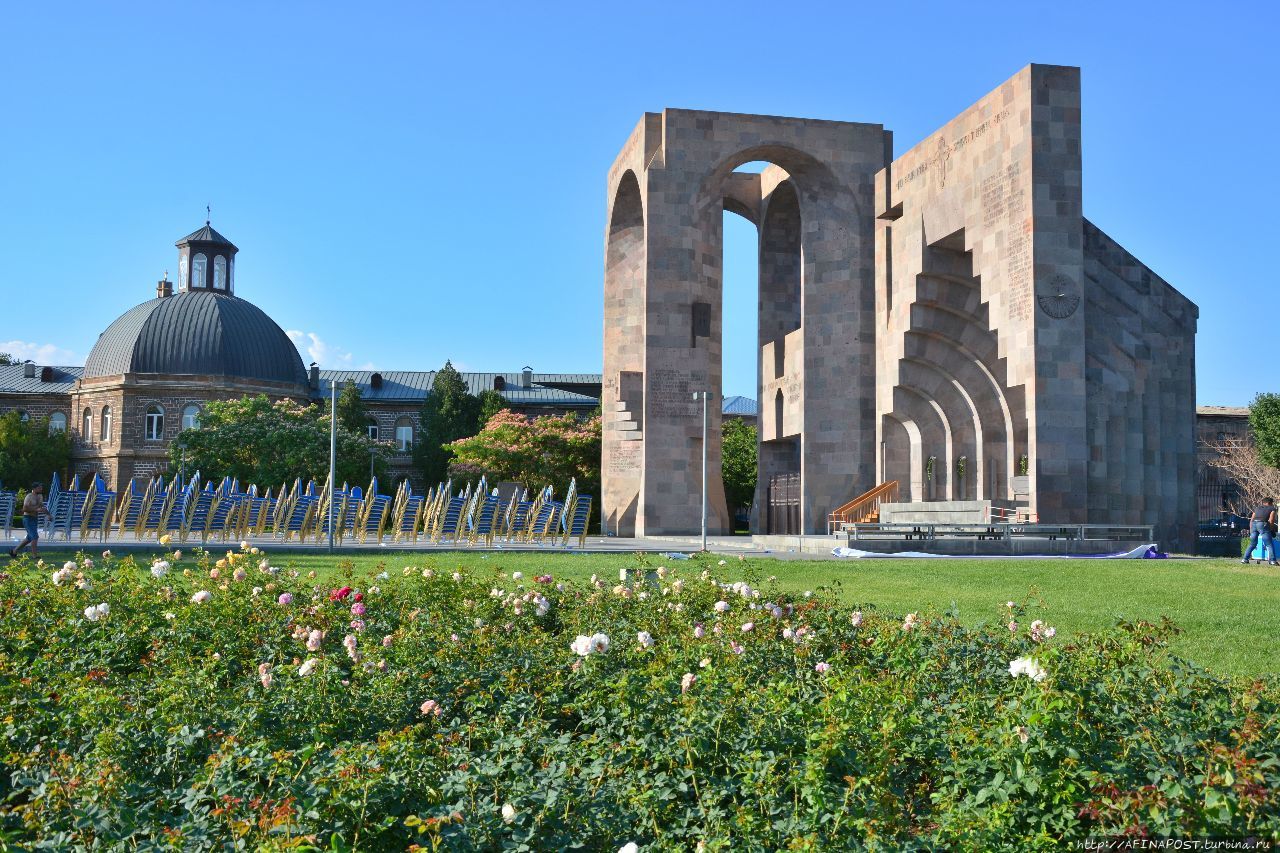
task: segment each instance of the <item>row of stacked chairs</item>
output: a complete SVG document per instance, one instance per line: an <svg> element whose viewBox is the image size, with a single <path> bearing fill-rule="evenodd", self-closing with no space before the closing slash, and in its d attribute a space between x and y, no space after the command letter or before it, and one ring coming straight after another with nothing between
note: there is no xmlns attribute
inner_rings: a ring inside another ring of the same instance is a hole
<svg viewBox="0 0 1280 853"><path fill-rule="evenodd" d="M393 495L379 494L376 477L367 490L344 484L331 495L327 482L318 488L315 480L260 491L255 484L243 489L235 479L203 482L198 472L188 481L158 477L143 485L134 480L121 495L109 490L97 474L83 491L53 476L47 503L51 517L46 523L46 537L104 541L129 535L138 540L168 536L175 541L232 541L267 538L299 543L327 541L331 527L336 542L380 543L389 535L394 543L427 543L491 547L498 543L584 546L593 497L580 493L572 480L563 500L556 500L552 486L546 486L531 497L527 490L491 487L484 478L455 490L452 480L416 495L406 480ZM0 511L7 526L14 510L14 494L0 491Z"/></svg>

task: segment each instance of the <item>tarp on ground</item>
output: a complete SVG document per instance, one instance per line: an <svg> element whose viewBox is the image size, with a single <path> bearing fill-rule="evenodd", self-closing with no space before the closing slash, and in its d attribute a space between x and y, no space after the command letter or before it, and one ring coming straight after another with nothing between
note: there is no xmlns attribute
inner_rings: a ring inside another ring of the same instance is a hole
<svg viewBox="0 0 1280 853"><path fill-rule="evenodd" d="M1157 545L1153 543L1140 546L1130 551L1100 554L1052 555L956 555L908 551L891 553L867 551L846 547L837 547L831 551L835 557L859 559L865 558L966 559L1143 559L1149 551L1158 551Z"/></svg>

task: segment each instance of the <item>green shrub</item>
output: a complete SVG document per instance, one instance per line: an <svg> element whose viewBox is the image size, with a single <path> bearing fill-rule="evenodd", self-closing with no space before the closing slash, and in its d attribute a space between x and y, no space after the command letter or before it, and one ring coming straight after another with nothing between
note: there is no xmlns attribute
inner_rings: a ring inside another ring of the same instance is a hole
<svg viewBox="0 0 1280 853"><path fill-rule="evenodd" d="M22 848L324 849L616 849L629 842L660 850L889 849L1052 849L1089 836L1192 834L1280 838L1280 724L1275 683L1217 678L1162 651L1170 625L1122 624L1102 634L1063 640L1018 605L993 604L992 623L968 630L950 614L885 615L863 606L861 624L826 592L789 600L763 581L759 590L716 584L710 563L694 560L618 584L558 585L553 580L400 569L346 581L354 590L329 590L244 550L217 561L200 552L154 578L148 561L79 558L53 582L54 566L16 562L0 582L0 839ZM607 652L581 655L574 648L598 633L610 638ZM307 629L327 632L310 652Z"/></svg>

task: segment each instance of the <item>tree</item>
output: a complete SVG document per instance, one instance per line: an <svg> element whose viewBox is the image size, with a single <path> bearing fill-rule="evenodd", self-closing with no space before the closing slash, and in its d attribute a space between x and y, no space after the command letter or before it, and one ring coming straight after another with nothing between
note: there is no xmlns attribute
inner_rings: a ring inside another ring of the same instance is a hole
<svg viewBox="0 0 1280 853"><path fill-rule="evenodd" d="M483 428L495 414L508 408L508 403L505 397L499 392L495 390L485 390L479 396L479 417L476 431Z"/></svg>
<svg viewBox="0 0 1280 853"><path fill-rule="evenodd" d="M17 364L20 362L13 357L9 352L0 352L0 365L10 365Z"/></svg>
<svg viewBox="0 0 1280 853"><path fill-rule="evenodd" d="M0 482L12 487L28 488L35 481L48 483L54 472L66 473L69 465L71 450L70 438L64 429L50 433L48 419L32 417L24 421L19 411L11 411L0 416Z"/></svg>
<svg viewBox="0 0 1280 853"><path fill-rule="evenodd" d="M1228 510L1237 516L1249 517L1253 510L1265 497L1280 498L1280 469L1264 463L1254 442L1247 438L1229 436L1221 440L1206 442L1203 446L1209 453L1208 465L1218 469L1224 477L1235 484L1234 493L1228 489L1224 496Z"/></svg>
<svg viewBox="0 0 1280 853"><path fill-rule="evenodd" d="M458 372L448 360L444 367L435 376L431 390L427 395L420 413L420 436L414 447L414 461L428 484L442 481L448 476L449 463L453 455L450 445L457 440L475 435L480 428L481 400L468 392L466 384Z"/></svg>
<svg viewBox="0 0 1280 853"><path fill-rule="evenodd" d="M1280 468L1280 394L1272 393L1259 393L1250 405L1249 422L1250 428L1257 450L1258 459L1262 464L1271 468Z"/></svg>
<svg viewBox="0 0 1280 853"><path fill-rule="evenodd" d="M304 406L288 400L272 402L264 395L207 403L202 414L200 427L182 431L170 448L171 467L176 471L185 445L187 471L198 470L206 480L228 476L265 488L302 478L328 479L330 432L329 413L321 407ZM339 422L337 432L336 482L365 483L369 474L370 456L373 455L375 475L384 480L387 476L386 455L391 447L387 443L371 441L363 431L349 430Z"/></svg>
<svg viewBox="0 0 1280 853"><path fill-rule="evenodd" d="M571 479L576 479L579 491L594 496L599 504L601 445L601 419L597 417L581 421L573 414L534 417L503 410L494 415L478 434L452 442L449 448L454 456L450 470L456 475L471 477L486 476L491 482L516 481L534 490L551 484L562 496Z"/></svg>
<svg viewBox="0 0 1280 853"><path fill-rule="evenodd" d="M347 381L339 393L336 403L336 410L338 422L341 426L351 432L359 434L366 434L370 418L368 409L363 400L359 387L353 381Z"/></svg>
<svg viewBox="0 0 1280 853"><path fill-rule="evenodd" d="M757 458L757 428L738 418L727 418L722 424L722 474L727 504L731 510L741 507L751 507L756 489L758 465Z"/></svg>

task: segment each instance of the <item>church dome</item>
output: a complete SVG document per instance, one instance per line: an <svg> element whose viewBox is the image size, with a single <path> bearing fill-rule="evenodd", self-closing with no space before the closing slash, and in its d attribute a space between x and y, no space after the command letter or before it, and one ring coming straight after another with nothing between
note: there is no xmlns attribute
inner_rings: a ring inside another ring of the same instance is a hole
<svg viewBox="0 0 1280 853"><path fill-rule="evenodd" d="M100 335L88 358L83 375L84 379L135 373L153 374L207 375L295 384L305 387L309 381L297 349L283 330L261 309L229 293L203 289L195 289L147 301L125 312Z"/></svg>

